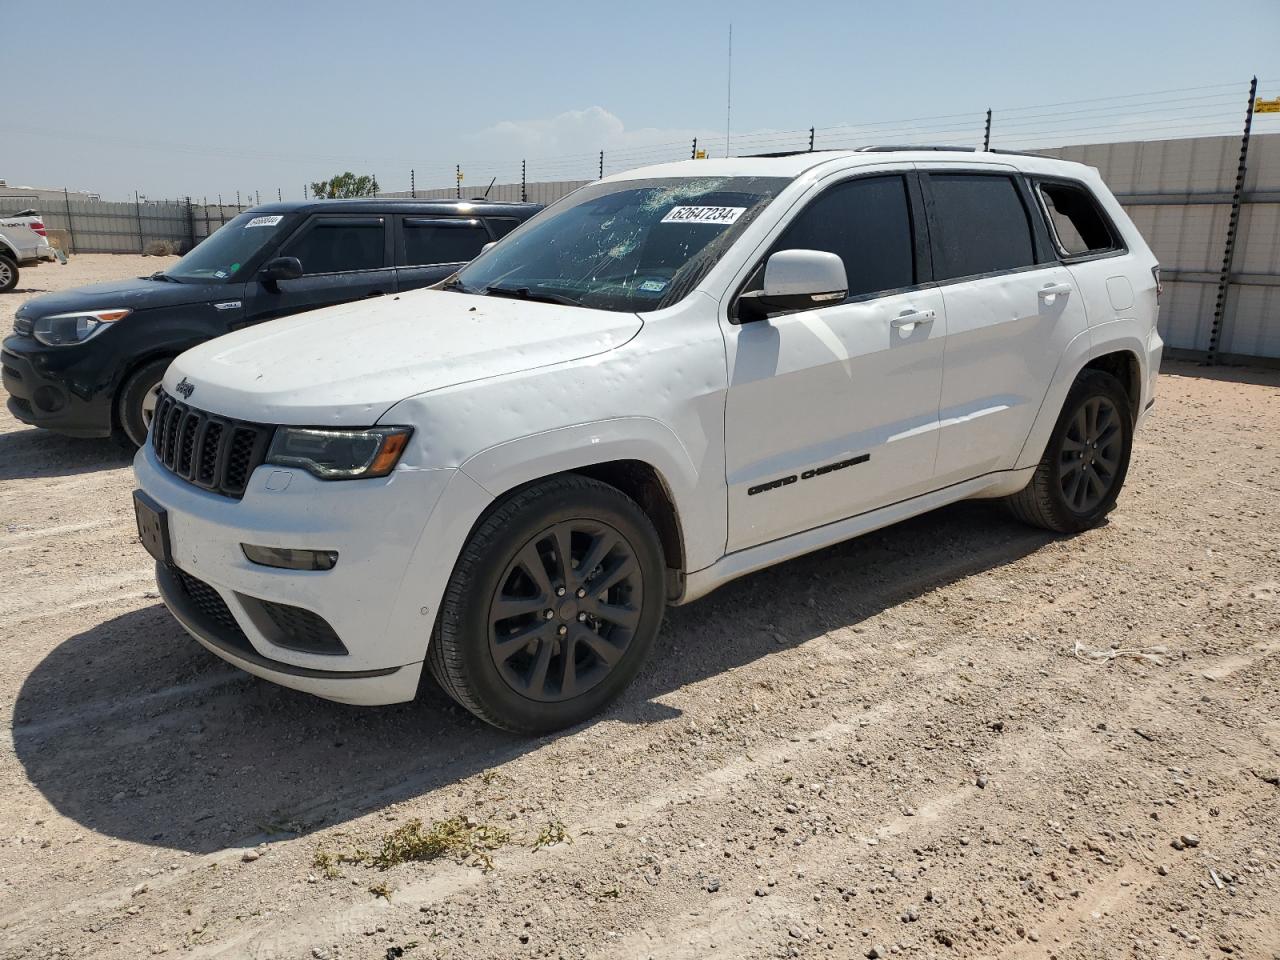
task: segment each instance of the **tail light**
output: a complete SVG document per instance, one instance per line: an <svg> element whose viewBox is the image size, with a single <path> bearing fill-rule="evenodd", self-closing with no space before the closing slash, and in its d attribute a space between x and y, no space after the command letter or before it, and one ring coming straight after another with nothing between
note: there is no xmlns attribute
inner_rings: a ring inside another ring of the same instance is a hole
<svg viewBox="0 0 1280 960"><path fill-rule="evenodd" d="M46 227L42 221L33 221L28 225L31 230L43 237L47 237Z"/></svg>
<svg viewBox="0 0 1280 960"><path fill-rule="evenodd" d="M1160 266L1157 264L1151 268L1155 284L1157 303L1159 303L1163 290Z"/></svg>

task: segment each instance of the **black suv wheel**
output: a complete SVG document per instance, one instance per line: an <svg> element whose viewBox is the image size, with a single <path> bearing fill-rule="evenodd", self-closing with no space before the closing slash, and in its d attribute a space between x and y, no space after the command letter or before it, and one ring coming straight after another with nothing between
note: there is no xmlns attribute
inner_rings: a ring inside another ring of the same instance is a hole
<svg viewBox="0 0 1280 960"><path fill-rule="evenodd" d="M1123 485L1129 463L1133 432L1133 417L1128 396L1118 380L1102 370L1085 369L1071 387L1042 458L1026 488L1004 501L1015 516L1026 523L1062 533L1076 533L1097 525L1113 507Z"/></svg>
<svg viewBox="0 0 1280 960"><path fill-rule="evenodd" d="M525 734L542 733L573 725L598 712L624 689L637 673L658 631L665 605L663 556L656 530L639 506L615 488L582 476L567 475L534 484L507 497L478 527L460 555L444 599L427 660L432 675L451 697L478 717L501 728Z"/></svg>

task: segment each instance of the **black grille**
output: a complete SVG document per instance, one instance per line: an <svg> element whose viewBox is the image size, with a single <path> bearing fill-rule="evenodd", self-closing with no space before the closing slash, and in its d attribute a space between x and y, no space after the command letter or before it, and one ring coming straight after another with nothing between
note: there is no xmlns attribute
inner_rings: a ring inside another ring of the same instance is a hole
<svg viewBox="0 0 1280 960"><path fill-rule="evenodd" d="M274 630L265 630L273 644L310 653L344 655L349 653L332 627L325 619L308 609L276 602L261 600L240 595L240 599L246 603L247 607L258 606L266 616ZM266 626L259 618L255 618L255 624L261 627Z"/></svg>
<svg viewBox="0 0 1280 960"><path fill-rule="evenodd" d="M197 612L226 631L225 638L235 643L252 649L252 646L222 597L215 589L201 580L175 567L172 571L180 589L191 602Z"/></svg>
<svg viewBox="0 0 1280 960"><path fill-rule="evenodd" d="M217 417L184 404L162 392L158 400L151 427L150 441L158 460L176 475L201 487L228 497L240 498L254 469L264 461L273 430L271 426Z"/></svg>

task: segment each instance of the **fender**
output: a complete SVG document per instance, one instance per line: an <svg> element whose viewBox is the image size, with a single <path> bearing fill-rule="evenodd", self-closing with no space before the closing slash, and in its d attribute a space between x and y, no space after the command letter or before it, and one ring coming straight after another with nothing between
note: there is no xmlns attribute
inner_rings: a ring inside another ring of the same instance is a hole
<svg viewBox="0 0 1280 960"><path fill-rule="evenodd" d="M676 434L659 420L647 417L620 417L557 428L498 443L468 458L459 468L495 498L518 486L548 476L611 461L628 460L643 461L656 471L675 505L689 570L715 561L723 552L727 528L725 488L702 483L703 475Z"/></svg>
<svg viewBox="0 0 1280 960"><path fill-rule="evenodd" d="M1148 390L1147 349L1146 340L1136 333L1137 320L1116 320L1086 329L1073 338L1063 353L1027 438L1015 464L1014 470L1032 467L1039 463L1070 388L1082 369L1092 360L1102 355L1124 351L1132 353L1139 362L1144 393ZM1140 399L1139 411L1145 403L1145 397ZM1121 325L1128 329L1116 330L1116 325Z"/></svg>

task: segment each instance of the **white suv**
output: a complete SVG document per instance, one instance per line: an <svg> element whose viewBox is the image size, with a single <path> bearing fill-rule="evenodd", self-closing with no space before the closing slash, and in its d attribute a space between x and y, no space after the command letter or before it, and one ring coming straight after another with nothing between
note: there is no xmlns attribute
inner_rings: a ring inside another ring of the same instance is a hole
<svg viewBox="0 0 1280 960"><path fill-rule="evenodd" d="M149 440L135 459L140 537L155 557L163 600L191 634L214 653L256 675L338 701L375 705L413 698L424 666L458 702L492 724L527 733L578 723L616 697L638 671L669 603L688 603L736 577L963 498L1004 498L1018 517L1064 534L1092 527L1112 508L1125 477L1134 431L1151 404L1163 344L1156 331L1159 272L1148 246L1092 168L1033 156L939 150L877 150L683 162L633 171L586 186L534 217L439 287L305 314L220 338L181 355L169 369Z"/></svg>

